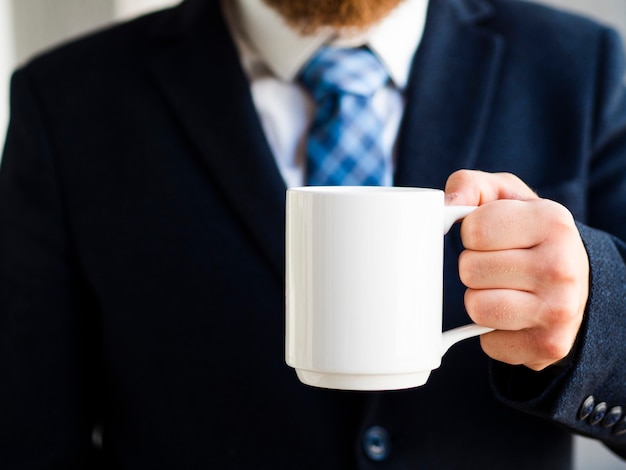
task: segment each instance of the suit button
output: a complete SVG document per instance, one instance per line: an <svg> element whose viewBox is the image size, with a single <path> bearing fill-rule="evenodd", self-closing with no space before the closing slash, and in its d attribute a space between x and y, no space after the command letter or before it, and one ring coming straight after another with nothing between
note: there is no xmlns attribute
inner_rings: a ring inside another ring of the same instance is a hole
<svg viewBox="0 0 626 470"><path fill-rule="evenodd" d="M584 420L588 418L590 416L594 409L595 405L595 400L593 396L591 395L586 398L581 407L579 413L579 418L580 420Z"/></svg>
<svg viewBox="0 0 626 470"><path fill-rule="evenodd" d="M613 434L620 436L626 434L626 417L624 418L623 418L614 426L613 430Z"/></svg>
<svg viewBox="0 0 626 470"><path fill-rule="evenodd" d="M590 425L596 425L600 423L604 418L606 414L607 410L607 404L604 402L600 402L602 403L597 404L592 413L589 419Z"/></svg>
<svg viewBox="0 0 626 470"><path fill-rule="evenodd" d="M391 449L391 439L389 433L383 428L379 426L374 426L367 429L364 433L362 443L364 452L368 458L374 461L383 461L389 456Z"/></svg>
<svg viewBox="0 0 626 470"><path fill-rule="evenodd" d="M608 411L602 422L602 427L609 428L615 425L620 419L622 417L623 411L621 406L615 406Z"/></svg>

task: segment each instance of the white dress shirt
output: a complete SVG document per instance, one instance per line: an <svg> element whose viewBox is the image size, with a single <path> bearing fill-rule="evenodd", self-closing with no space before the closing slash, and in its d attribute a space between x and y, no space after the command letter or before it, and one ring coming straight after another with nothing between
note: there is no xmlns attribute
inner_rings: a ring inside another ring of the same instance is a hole
<svg viewBox="0 0 626 470"><path fill-rule="evenodd" d="M391 79L390 84L375 94L372 101L383 125L383 145L386 157L390 160L389 170L384 179L386 185L392 185L394 148L397 134L404 108L403 92L406 86L413 57L422 37L427 12L428 0L405 0L383 20L366 31L344 37L335 30L325 29L313 35L301 35L289 27L280 15L260 0L221 0L226 19L239 52L243 68L250 80L252 96L266 136L280 171L288 187L304 185L306 136L314 115L314 104L308 94L295 79L301 67L307 63L321 45L328 44L346 47L356 47L367 45L385 66Z"/></svg>

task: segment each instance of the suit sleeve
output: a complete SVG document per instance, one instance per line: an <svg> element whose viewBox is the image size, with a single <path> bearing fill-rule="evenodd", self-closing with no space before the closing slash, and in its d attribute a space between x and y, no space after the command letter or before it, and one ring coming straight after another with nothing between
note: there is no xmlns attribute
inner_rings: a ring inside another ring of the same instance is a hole
<svg viewBox="0 0 626 470"><path fill-rule="evenodd" d="M38 107L36 95L29 84L27 72L21 71L13 75L11 96L11 118L0 170L0 469L90 468L91 431L95 416L93 409L93 393L96 367L92 360L94 356L94 324L88 291L81 280L78 260L72 250L71 235L52 144L46 133L45 118Z"/></svg>
<svg viewBox="0 0 626 470"><path fill-rule="evenodd" d="M578 226L589 257L590 267L590 294L582 327L574 349L565 362L540 372L534 372L524 367L514 367L493 361L491 371L493 389L500 400L517 409L555 421L577 433L601 440L619 455L626 458L626 348L624 344L626 337L626 228L626 80L625 56L618 34L604 29L599 39L594 111L589 127L589 156L587 162L587 220ZM591 412L589 416L582 409L586 400Z"/></svg>

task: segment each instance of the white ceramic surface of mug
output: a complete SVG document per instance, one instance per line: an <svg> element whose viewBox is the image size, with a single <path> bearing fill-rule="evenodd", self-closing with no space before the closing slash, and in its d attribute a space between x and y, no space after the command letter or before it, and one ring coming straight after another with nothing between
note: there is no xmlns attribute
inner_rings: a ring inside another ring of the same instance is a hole
<svg viewBox="0 0 626 470"><path fill-rule="evenodd" d="M442 333L443 263L443 237L453 223L476 208L465 206L444 206L444 192L435 189L387 187L342 187L294 187L287 191L286 231L286 363L295 369L300 380L309 385L326 388L356 390L386 390L416 387L425 384L432 369L438 368L445 350L458 341L491 330L472 324Z"/></svg>

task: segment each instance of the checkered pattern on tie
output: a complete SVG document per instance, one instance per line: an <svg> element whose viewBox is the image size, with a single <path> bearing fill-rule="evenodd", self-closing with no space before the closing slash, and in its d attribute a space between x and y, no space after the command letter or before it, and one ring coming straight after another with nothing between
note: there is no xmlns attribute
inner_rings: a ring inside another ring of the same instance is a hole
<svg viewBox="0 0 626 470"><path fill-rule="evenodd" d="M389 77L383 66L373 54L365 48L351 49L323 47L303 69L299 77L300 81L313 97L318 107L310 129L307 142L307 185L381 185L385 171L385 159L381 144L383 124L371 105L371 98L376 91L385 85Z"/></svg>

